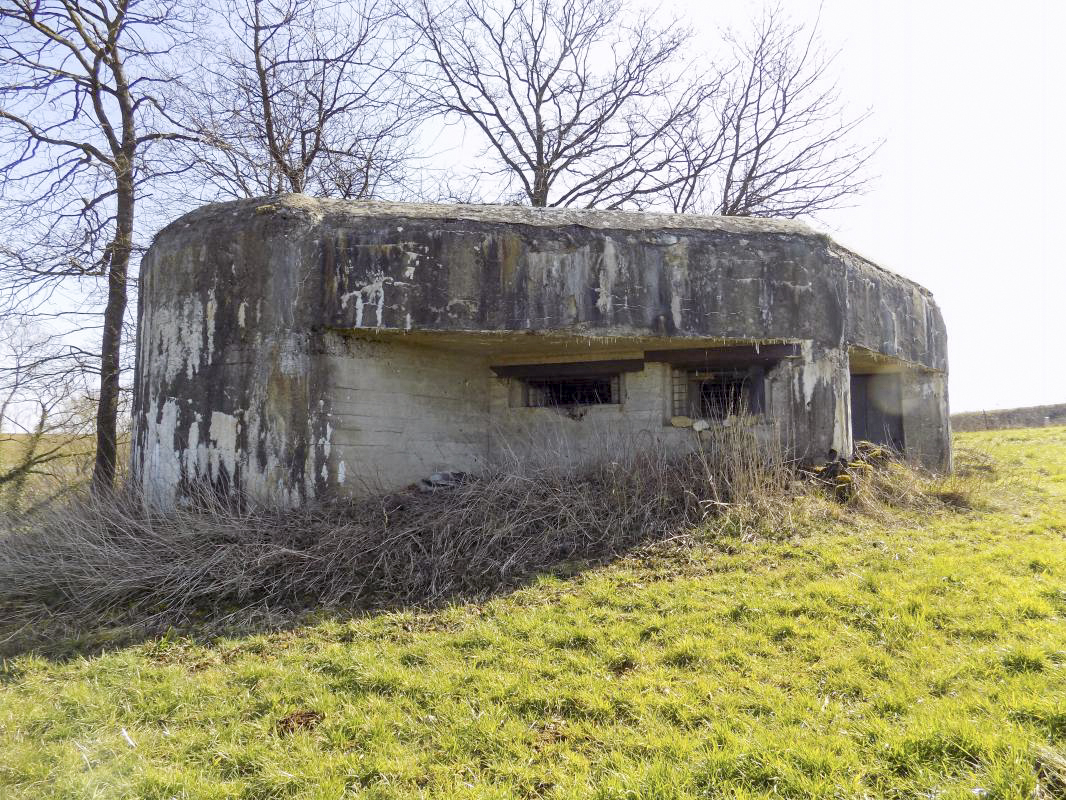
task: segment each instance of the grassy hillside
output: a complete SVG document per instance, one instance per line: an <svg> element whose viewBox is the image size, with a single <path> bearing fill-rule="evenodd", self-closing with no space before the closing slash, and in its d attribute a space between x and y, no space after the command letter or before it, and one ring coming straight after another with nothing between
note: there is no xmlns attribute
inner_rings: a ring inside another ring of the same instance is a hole
<svg viewBox="0 0 1066 800"><path fill-rule="evenodd" d="M177 634L89 657L55 660L27 654L5 661L0 674L0 796L16 798L652 798L775 797L1021 798L1066 796L1066 784L1055 784L1053 760L1066 744L1066 428L965 434L960 441L991 453L996 477L983 510L873 518L850 516L819 529L751 542L724 541L627 560L567 578L544 578L511 595L428 613L405 611L348 619L325 617L286 632L201 643Z"/></svg>

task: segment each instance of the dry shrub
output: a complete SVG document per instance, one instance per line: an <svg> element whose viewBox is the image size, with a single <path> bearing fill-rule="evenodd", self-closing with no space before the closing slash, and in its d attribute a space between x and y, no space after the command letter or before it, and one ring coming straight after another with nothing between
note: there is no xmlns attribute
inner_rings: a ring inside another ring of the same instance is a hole
<svg viewBox="0 0 1066 800"><path fill-rule="evenodd" d="M411 604L427 607L455 597L479 597L517 584L534 574L567 564L603 562L639 545L725 533L747 539L761 535L791 535L815 518L828 519L843 512L816 483L803 479L775 434L759 438L745 419L690 436L692 447L680 455L653 436L601 435L576 447L571 438L534 430L528 443L515 442L498 456L494 475L464 479L453 487L427 493L415 490L293 509L240 507L206 495L194 504L163 513L147 511L133 494L48 507L0 537L0 612L11 626L55 617L79 623L122 618L150 630L206 614L214 620L278 609L335 606L377 608ZM850 502L863 509L883 502L921 505L913 471L892 460L862 483Z"/></svg>
<svg viewBox="0 0 1066 800"><path fill-rule="evenodd" d="M762 445L739 425L702 438L692 434L693 448L678 456L653 436L604 435L582 445L580 458L557 449L573 443L548 431L533 432L535 449L515 443L500 457L495 474L432 493L414 490L294 509L242 508L206 496L193 506L153 514L128 493L101 502L89 499L44 510L0 540L0 602L11 615L29 617L57 613L95 619L119 609L133 618L168 624L198 610L216 614L257 605L290 607L311 605L379 607L407 604L431 605L456 596L477 596L506 587L565 562L602 562L643 543L660 541L694 529L712 516L743 528L747 521L788 505L781 497L792 485L792 469L772 445Z"/></svg>
<svg viewBox="0 0 1066 800"><path fill-rule="evenodd" d="M744 415L730 418L730 424L711 428L699 435L695 448L698 462L704 467L708 491L714 496L703 505L714 512L716 530L735 535L746 541L761 537L787 535L814 522L833 516L833 510L801 477L797 462L791 458L786 434L775 428L762 437L757 435L757 418Z"/></svg>
<svg viewBox="0 0 1066 800"><path fill-rule="evenodd" d="M958 511L989 510L996 506L996 498L1010 481L999 474L992 459L982 451L960 448L955 449L955 470L945 475L933 473L918 465L906 462L902 456L882 446L858 443L857 448L864 455L849 464L847 473L852 482L846 497L847 508L879 518L901 511L919 511L930 512L947 509Z"/></svg>

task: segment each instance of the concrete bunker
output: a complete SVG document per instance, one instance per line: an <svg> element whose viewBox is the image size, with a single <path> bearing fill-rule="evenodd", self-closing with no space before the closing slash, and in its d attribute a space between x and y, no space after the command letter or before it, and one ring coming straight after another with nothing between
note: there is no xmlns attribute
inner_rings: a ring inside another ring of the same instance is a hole
<svg viewBox="0 0 1066 800"><path fill-rule="evenodd" d="M742 412L761 436L779 436L796 457L818 460L831 450L850 454L856 437L885 442L933 469L950 468L946 338L940 313L928 290L878 267L796 222L622 212L330 201L291 195L206 206L172 223L158 235L143 262L135 381L133 474L151 503L165 508L204 484L258 502L290 504L402 487L437 472L484 473L531 425L554 424L578 452L601 425L654 437L672 447L691 447L693 419L724 426Z"/></svg>

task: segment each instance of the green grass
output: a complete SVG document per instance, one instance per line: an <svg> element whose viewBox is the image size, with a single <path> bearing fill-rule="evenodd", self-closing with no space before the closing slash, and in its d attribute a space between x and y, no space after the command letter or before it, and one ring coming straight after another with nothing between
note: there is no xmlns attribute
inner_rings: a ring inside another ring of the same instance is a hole
<svg viewBox="0 0 1066 800"><path fill-rule="evenodd" d="M754 542L731 541L621 562L564 579L546 577L514 594L428 613L405 611L348 619L324 617L289 631L200 643L177 633L98 655L55 660L27 654L5 661L0 676L0 796L14 798L724 798L767 797L1032 798L1037 781L1035 754L1041 745L1066 750L1066 428L966 434L959 441L990 453L1009 482L983 511L902 514L876 522L854 515L821 529Z"/></svg>

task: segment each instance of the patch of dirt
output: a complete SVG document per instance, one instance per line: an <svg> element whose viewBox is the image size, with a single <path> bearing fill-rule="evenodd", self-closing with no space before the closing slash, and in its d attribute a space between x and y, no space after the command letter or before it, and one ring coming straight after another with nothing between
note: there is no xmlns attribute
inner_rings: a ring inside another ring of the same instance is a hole
<svg viewBox="0 0 1066 800"><path fill-rule="evenodd" d="M301 730L311 730L318 726L324 718L324 714L320 712L312 710L298 710L279 720L276 726L278 733L283 736L291 734Z"/></svg>

